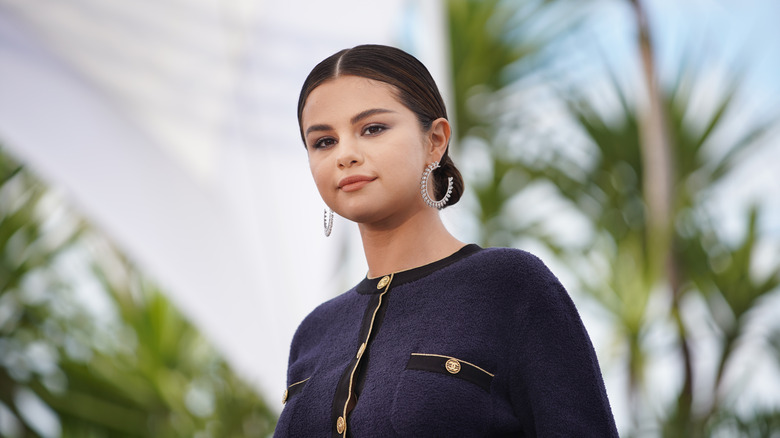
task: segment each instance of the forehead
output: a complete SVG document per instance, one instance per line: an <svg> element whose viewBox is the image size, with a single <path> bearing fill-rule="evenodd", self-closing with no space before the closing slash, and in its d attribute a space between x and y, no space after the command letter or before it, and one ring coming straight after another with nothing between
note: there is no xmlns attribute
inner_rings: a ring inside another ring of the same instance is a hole
<svg viewBox="0 0 780 438"><path fill-rule="evenodd" d="M336 116L352 117L359 112L371 108L383 108L397 110L404 107L397 98L397 92L395 87L383 82L356 76L341 76L323 83L309 93L302 111L302 124L323 122L323 119L330 119Z"/></svg>

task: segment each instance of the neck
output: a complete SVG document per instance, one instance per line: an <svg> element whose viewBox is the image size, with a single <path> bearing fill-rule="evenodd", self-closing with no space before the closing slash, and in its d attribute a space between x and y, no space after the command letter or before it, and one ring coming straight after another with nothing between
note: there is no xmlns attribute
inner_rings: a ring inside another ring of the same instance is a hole
<svg viewBox="0 0 780 438"><path fill-rule="evenodd" d="M367 275L372 278L425 265L449 256L463 247L464 243L459 241L447 231L441 220L438 211L433 209L424 209L408 218L399 225L390 227L367 224L359 224L362 241L369 270Z"/></svg>

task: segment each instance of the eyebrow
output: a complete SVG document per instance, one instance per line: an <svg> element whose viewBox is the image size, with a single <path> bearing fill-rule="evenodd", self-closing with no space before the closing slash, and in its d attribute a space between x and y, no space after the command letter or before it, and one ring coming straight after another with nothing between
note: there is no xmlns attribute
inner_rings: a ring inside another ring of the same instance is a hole
<svg viewBox="0 0 780 438"><path fill-rule="evenodd" d="M364 119L376 114L391 113L396 112L388 109L376 108L374 109L369 109L361 112L350 119L350 123L354 125Z"/></svg>
<svg viewBox="0 0 780 438"><path fill-rule="evenodd" d="M380 108L373 108L361 112L354 116L350 119L350 123L353 125L373 115L387 113L394 113L396 112L388 109ZM313 125L308 128L305 133L307 137L311 132L320 131L326 131L332 129L331 125L320 124L316 125Z"/></svg>

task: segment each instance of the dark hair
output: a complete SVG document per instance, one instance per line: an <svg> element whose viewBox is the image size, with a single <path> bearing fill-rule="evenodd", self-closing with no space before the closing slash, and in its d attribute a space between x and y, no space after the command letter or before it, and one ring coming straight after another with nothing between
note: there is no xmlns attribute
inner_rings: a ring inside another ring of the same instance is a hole
<svg viewBox="0 0 780 438"><path fill-rule="evenodd" d="M426 67L415 57L397 48L381 45L362 45L349 49L344 49L327 58L315 66L304 82L299 98L297 113L301 136L305 143L301 122L302 111L309 94L324 82L345 75L357 76L383 82L394 86L397 91L400 102L415 114L424 131L430 130L433 120L447 117L445 105L435 82ZM448 177L453 177L453 189L447 205L452 205L458 202L463 192L464 183L461 175L449 155L449 144L440 162L440 169L434 170L434 195L438 200L445 195L448 183Z"/></svg>

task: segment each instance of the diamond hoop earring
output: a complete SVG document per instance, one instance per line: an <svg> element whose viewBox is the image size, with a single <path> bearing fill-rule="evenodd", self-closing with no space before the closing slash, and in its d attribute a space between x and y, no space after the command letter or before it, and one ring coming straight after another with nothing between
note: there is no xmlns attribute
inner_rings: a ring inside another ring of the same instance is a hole
<svg viewBox="0 0 780 438"><path fill-rule="evenodd" d="M428 195L428 183L433 170L440 167L438 160L428 165L423 173L421 183L421 194L425 203L430 207L438 209L442 209L446 204L450 197L453 189L453 177L448 177L448 185L446 193L441 200L435 201Z"/></svg>
<svg viewBox="0 0 780 438"><path fill-rule="evenodd" d="M324 233L326 237L330 236L333 226L334 213L332 209L326 208L324 211Z"/></svg>

